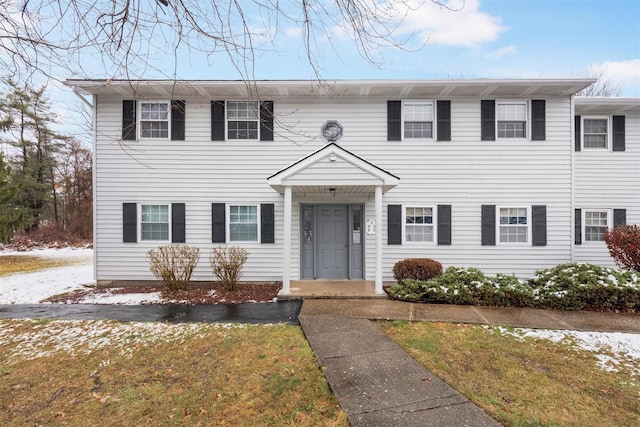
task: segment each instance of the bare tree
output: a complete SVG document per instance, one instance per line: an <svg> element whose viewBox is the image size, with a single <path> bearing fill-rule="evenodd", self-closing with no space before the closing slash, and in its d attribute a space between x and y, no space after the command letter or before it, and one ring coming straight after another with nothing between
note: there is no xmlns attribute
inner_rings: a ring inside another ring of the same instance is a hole
<svg viewBox="0 0 640 427"><path fill-rule="evenodd" d="M406 48L409 37L399 40L397 31L407 14L427 3L450 9L446 0L304 0L297 2L273 0L53 0L0 0L0 66L13 75L43 75L56 78L55 70L63 68L75 77L83 77L83 65L101 63L107 75L118 78L138 77L149 73L151 69L169 78L176 78L180 63L186 63L194 56L205 57L211 62L218 53L226 55L241 77L247 80L253 79L255 60L264 50L273 48L276 37L282 37L283 30L294 35L304 49L310 68L318 78L322 74L317 52L337 38L352 39L362 56L372 63L378 61L380 49L385 47ZM93 68L87 75L96 74Z"/></svg>
<svg viewBox="0 0 640 427"><path fill-rule="evenodd" d="M580 96L599 97L614 96L620 96L622 92L621 86L615 84L611 78L607 76L605 70L592 68L588 71L579 77L595 78L597 81L575 95Z"/></svg>

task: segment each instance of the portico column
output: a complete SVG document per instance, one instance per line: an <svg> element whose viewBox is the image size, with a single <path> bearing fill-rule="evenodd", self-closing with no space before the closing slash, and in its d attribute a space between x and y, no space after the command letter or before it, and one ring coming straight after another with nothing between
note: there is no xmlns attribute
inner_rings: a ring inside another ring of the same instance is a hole
<svg viewBox="0 0 640 427"><path fill-rule="evenodd" d="M283 280L281 294L290 294L290 271L291 249L291 240L292 206L292 188L289 186L284 186L284 214L283 247Z"/></svg>
<svg viewBox="0 0 640 427"><path fill-rule="evenodd" d="M376 186L375 189L375 294L383 294L382 267L382 186Z"/></svg>

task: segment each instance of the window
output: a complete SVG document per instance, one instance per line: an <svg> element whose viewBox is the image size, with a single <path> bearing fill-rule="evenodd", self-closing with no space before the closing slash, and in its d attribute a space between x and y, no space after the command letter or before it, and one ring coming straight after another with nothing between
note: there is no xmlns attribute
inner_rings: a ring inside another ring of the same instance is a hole
<svg viewBox="0 0 640 427"><path fill-rule="evenodd" d="M411 102L404 102L403 107L404 138L433 138L433 102L419 102L413 101Z"/></svg>
<svg viewBox="0 0 640 427"><path fill-rule="evenodd" d="M526 138L527 116L527 103L523 101L496 101L497 134L498 138Z"/></svg>
<svg viewBox="0 0 640 427"><path fill-rule="evenodd" d="M169 205L141 205L141 240L156 240L169 241Z"/></svg>
<svg viewBox="0 0 640 427"><path fill-rule="evenodd" d="M434 209L431 207L407 207L405 213L405 242L434 242Z"/></svg>
<svg viewBox="0 0 640 427"><path fill-rule="evenodd" d="M236 101L227 101L227 119L228 139L239 139L258 140L259 114L258 102Z"/></svg>
<svg viewBox="0 0 640 427"><path fill-rule="evenodd" d="M528 209L524 208L507 207L507 208L499 208L499 243L527 243L528 241L529 230Z"/></svg>
<svg viewBox="0 0 640 427"><path fill-rule="evenodd" d="M608 149L608 118L604 117L585 117L583 120L583 149Z"/></svg>
<svg viewBox="0 0 640 427"><path fill-rule="evenodd" d="M229 205L229 219L228 223L229 227L229 238L231 242L258 242L258 205Z"/></svg>
<svg viewBox="0 0 640 427"><path fill-rule="evenodd" d="M584 215L584 241L603 241L604 233L608 230L609 220L609 211L605 210L591 211L585 210Z"/></svg>
<svg viewBox="0 0 640 427"><path fill-rule="evenodd" d="M169 115L170 103L162 101L164 102L140 102L140 138L169 138Z"/></svg>

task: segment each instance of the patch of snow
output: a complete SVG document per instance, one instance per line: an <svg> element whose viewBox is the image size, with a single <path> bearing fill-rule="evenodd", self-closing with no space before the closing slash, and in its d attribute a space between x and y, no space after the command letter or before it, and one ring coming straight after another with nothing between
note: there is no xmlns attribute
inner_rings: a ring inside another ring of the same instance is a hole
<svg viewBox="0 0 640 427"><path fill-rule="evenodd" d="M106 304L129 305L138 305L158 302L162 301L161 292L143 293L137 293L115 294L108 290L106 293L96 293L85 296L80 302L83 304Z"/></svg>
<svg viewBox="0 0 640 427"><path fill-rule="evenodd" d="M511 335L521 339L529 338L549 340L553 342L573 345L581 349L594 353L598 359L600 367L605 370L614 371L624 368L629 369L633 375L640 377L640 334L591 332L568 330L552 330L519 328L511 329L497 327L496 329L503 335Z"/></svg>

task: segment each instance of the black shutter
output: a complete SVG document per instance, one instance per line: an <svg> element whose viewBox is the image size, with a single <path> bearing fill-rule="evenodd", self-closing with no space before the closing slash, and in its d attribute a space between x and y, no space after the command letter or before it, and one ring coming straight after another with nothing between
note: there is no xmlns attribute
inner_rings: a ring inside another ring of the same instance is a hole
<svg viewBox="0 0 640 427"><path fill-rule="evenodd" d="M437 101L437 141L451 141L451 101Z"/></svg>
<svg viewBox="0 0 640 427"><path fill-rule="evenodd" d="M267 244L275 243L274 236L274 204L261 204L260 210L261 212L261 243L269 243Z"/></svg>
<svg viewBox="0 0 640 427"><path fill-rule="evenodd" d="M545 100L532 100L532 140L540 140L542 141L546 139L546 104Z"/></svg>
<svg viewBox="0 0 640 427"><path fill-rule="evenodd" d="M123 243L133 243L137 242L137 203L123 203Z"/></svg>
<svg viewBox="0 0 640 427"><path fill-rule="evenodd" d="M485 246L492 246L496 244L496 205L482 205L481 210L481 244Z"/></svg>
<svg viewBox="0 0 640 427"><path fill-rule="evenodd" d="M495 130L496 126L495 121L495 100L481 100L481 140L495 140Z"/></svg>
<svg viewBox="0 0 640 427"><path fill-rule="evenodd" d="M626 225L626 209L614 209L613 212L613 228L623 225Z"/></svg>
<svg viewBox="0 0 640 427"><path fill-rule="evenodd" d="M437 209L438 233L438 245L451 245L451 205L438 205Z"/></svg>
<svg viewBox="0 0 640 427"><path fill-rule="evenodd" d="M574 120L575 146L575 151L577 152L581 151L581 116L577 115Z"/></svg>
<svg viewBox="0 0 640 427"><path fill-rule="evenodd" d="M211 101L211 139L214 141L225 141L225 101Z"/></svg>
<svg viewBox="0 0 640 427"><path fill-rule="evenodd" d="M212 243L226 243L226 225L225 227L226 222L225 203L212 203Z"/></svg>
<svg viewBox="0 0 640 427"><path fill-rule="evenodd" d="M546 209L546 205L533 205L532 208L532 246L547 246L547 226Z"/></svg>
<svg viewBox="0 0 640 427"><path fill-rule="evenodd" d="M582 243L582 213L581 209L575 209L574 222L574 241L576 245L581 245Z"/></svg>
<svg viewBox="0 0 640 427"><path fill-rule="evenodd" d="M388 245L402 245L402 205L388 205Z"/></svg>
<svg viewBox="0 0 640 427"><path fill-rule="evenodd" d="M387 101L387 123L388 141L400 141L402 133L401 124L401 101Z"/></svg>
<svg viewBox="0 0 640 427"><path fill-rule="evenodd" d="M181 100L171 100L171 140L185 140L185 101Z"/></svg>
<svg viewBox="0 0 640 427"><path fill-rule="evenodd" d="M123 100L122 130L122 140L136 140L136 100Z"/></svg>
<svg viewBox="0 0 640 427"><path fill-rule="evenodd" d="M173 203L171 206L171 239L172 243L185 243L185 203Z"/></svg>
<svg viewBox="0 0 640 427"><path fill-rule="evenodd" d="M260 141L274 141L274 128L273 105L273 101L261 101L260 104Z"/></svg>
<svg viewBox="0 0 640 427"><path fill-rule="evenodd" d="M616 115L612 117L612 127L613 135L612 133L613 141L613 151L625 151L625 116Z"/></svg>

